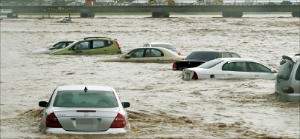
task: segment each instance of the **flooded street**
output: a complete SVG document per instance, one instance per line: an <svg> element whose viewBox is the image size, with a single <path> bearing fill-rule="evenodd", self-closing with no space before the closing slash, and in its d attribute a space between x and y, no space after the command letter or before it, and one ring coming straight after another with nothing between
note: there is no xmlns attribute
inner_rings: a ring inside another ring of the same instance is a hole
<svg viewBox="0 0 300 139"><path fill-rule="evenodd" d="M87 37L102 36L116 38L125 52L149 42L169 42L173 44L185 55L197 50L215 50L236 52L243 57L256 59L278 70L282 55L293 55L300 52L299 37L300 22L299 18L292 18L289 14L273 15L261 15L255 16L247 15L242 18L222 18L218 16L184 15L171 15L171 18L151 18L147 15L130 16L124 15L99 16L89 19L74 17L71 23L60 23L61 17L53 17L49 19L39 19L35 17L21 17L17 19L5 19L1 21L1 138L97 138L101 137L108 138L300 138L300 108L299 103L286 103L276 102L274 94L275 86L275 80L218 80L214 79L193 81L185 81L181 79L181 71L172 71L172 64L100 62L104 59L119 56L117 55L72 56L37 54L31 54L32 51L46 48L61 40L75 40ZM105 85L114 87L117 91L121 100L131 102L131 107L127 108L132 131L125 135L99 135L87 136L65 135L50 135L41 133L38 129L41 117L42 108L38 106L38 101L48 101L55 87L62 84L82 84Z"/></svg>

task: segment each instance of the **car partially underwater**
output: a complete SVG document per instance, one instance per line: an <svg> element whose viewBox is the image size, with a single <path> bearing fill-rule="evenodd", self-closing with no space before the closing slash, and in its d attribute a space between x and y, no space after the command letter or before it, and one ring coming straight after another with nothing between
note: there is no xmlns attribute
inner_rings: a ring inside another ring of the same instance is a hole
<svg viewBox="0 0 300 139"><path fill-rule="evenodd" d="M32 53L46 53L54 55L89 55L108 54L121 54L122 52L121 47L116 39L114 39L106 37L87 37L83 39L78 41L74 41L74 42L69 44L65 44L64 47L57 47L53 48L53 47L47 50L45 51L47 52L41 51L37 51Z"/></svg>
<svg viewBox="0 0 300 139"><path fill-rule="evenodd" d="M244 58L219 58L207 62L197 67L183 69L182 74L182 79L185 80L198 80L215 78L216 79L266 79L273 80L275 79L277 75L277 71L260 62L256 60Z"/></svg>
<svg viewBox="0 0 300 139"><path fill-rule="evenodd" d="M122 134L126 133L130 131L130 124L128 120L128 115L124 108L130 107L130 102L121 102L118 96L116 90L109 86L91 85L62 85L57 87L56 87L51 96L49 101L40 101L39 106L44 108L40 125L40 130L45 133L60 134Z"/></svg>
<svg viewBox="0 0 300 139"><path fill-rule="evenodd" d="M300 102L300 54L296 54L295 56L288 56L286 55L282 56L282 59L280 63L280 66L276 80L275 87L275 97L277 101L283 102L287 102L291 101L296 102Z"/></svg>
<svg viewBox="0 0 300 139"><path fill-rule="evenodd" d="M48 48L37 50L32 52L32 53L37 54L49 54L59 49L65 48L66 47L74 42L75 41L68 40L64 40L66 41L60 41L56 43Z"/></svg>

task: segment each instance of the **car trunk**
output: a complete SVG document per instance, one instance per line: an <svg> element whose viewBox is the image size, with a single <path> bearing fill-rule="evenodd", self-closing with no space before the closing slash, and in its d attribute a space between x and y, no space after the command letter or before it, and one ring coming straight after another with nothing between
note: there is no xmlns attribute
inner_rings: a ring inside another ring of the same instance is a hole
<svg viewBox="0 0 300 139"><path fill-rule="evenodd" d="M196 67L206 62L202 61L176 61L176 69L179 70L183 70L185 68L189 68Z"/></svg>
<svg viewBox="0 0 300 139"><path fill-rule="evenodd" d="M61 110L56 111L54 112L58 119L64 130L69 131L79 131L90 132L105 131L109 129L112 123L117 115L119 111L119 108L99 109L88 109L90 108L82 109L84 108L71 110L70 109L66 110L62 110L60 107Z"/></svg>

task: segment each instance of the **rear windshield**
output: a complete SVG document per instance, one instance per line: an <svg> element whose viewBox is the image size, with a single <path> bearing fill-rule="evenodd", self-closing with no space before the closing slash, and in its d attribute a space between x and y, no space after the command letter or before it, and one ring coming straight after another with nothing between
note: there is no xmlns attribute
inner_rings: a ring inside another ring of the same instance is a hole
<svg viewBox="0 0 300 139"><path fill-rule="evenodd" d="M90 91L86 92L80 91L58 91L54 101L53 107L67 107L86 108L109 108L118 107L117 100L113 92L107 91Z"/></svg>
<svg viewBox="0 0 300 139"><path fill-rule="evenodd" d="M212 60L218 58L219 54L218 52L193 52L187 56L186 59L187 60L196 60L207 61Z"/></svg>
<svg viewBox="0 0 300 139"><path fill-rule="evenodd" d="M287 80L289 79L290 75L294 65L294 62L290 59L282 59L281 63L280 61L281 67L280 65L279 70L277 76L278 79Z"/></svg>
<svg viewBox="0 0 300 139"><path fill-rule="evenodd" d="M222 62L224 60L218 59L214 59L216 60L209 61L197 67L202 68L208 69L213 67Z"/></svg>

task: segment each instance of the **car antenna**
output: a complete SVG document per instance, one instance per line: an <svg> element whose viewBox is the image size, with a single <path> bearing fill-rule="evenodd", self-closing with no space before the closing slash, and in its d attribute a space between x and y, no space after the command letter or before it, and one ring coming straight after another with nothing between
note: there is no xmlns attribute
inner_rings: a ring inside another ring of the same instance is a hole
<svg viewBox="0 0 300 139"><path fill-rule="evenodd" d="M86 86L84 89L84 92L88 92L86 91L88 90Z"/></svg>

